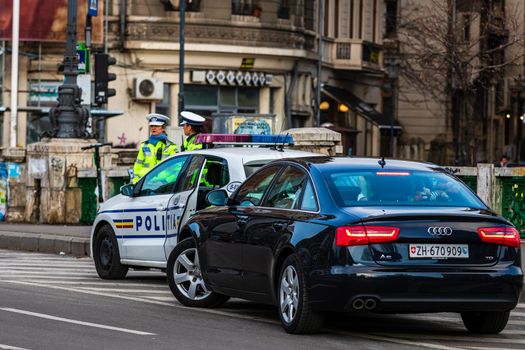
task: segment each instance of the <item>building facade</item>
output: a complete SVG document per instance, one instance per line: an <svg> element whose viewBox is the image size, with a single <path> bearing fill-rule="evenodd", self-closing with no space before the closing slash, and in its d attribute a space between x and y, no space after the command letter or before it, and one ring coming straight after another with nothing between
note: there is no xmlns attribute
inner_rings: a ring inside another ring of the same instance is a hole
<svg viewBox="0 0 525 350"><path fill-rule="evenodd" d="M386 8L384 0L282 0L186 0L185 35L184 108L206 116L208 130L212 132L266 132L277 133L290 128L323 125L343 134L344 154L377 156L389 154L391 130L397 138L400 129L392 112L385 116L385 76L383 68L383 40ZM149 134L144 115L156 111L172 117L172 126L176 126L179 103L179 0L109 0L99 2L99 16L93 27L92 53L107 51L118 63L109 69L118 78L109 85L116 90L116 96L109 98L107 106L93 107L93 127L100 139L122 147L134 147ZM21 147L39 140L50 127L47 113L56 101L57 92L63 78L57 69L63 58L64 45L60 40L41 40L21 41L19 61L19 111L17 115L17 146ZM3 43L7 49L1 57L5 62L3 68L3 111L2 146L9 146L9 124L10 78L10 40L4 29ZM79 1L79 41L84 41L82 17L86 1ZM321 100L316 100L318 67L321 52ZM56 15L53 23L66 20ZM22 16L27 8L22 6Z"/></svg>
<svg viewBox="0 0 525 350"><path fill-rule="evenodd" d="M522 1L506 0L449 1L443 0L391 0L386 3L392 20L387 23L384 44L387 58L391 57L398 62L399 70L397 101L397 117L403 128L403 135L399 140L397 157L430 161L442 164L471 165L480 162L495 162L504 154L514 162L525 161L525 147L523 137L523 102L524 33L525 5Z"/></svg>

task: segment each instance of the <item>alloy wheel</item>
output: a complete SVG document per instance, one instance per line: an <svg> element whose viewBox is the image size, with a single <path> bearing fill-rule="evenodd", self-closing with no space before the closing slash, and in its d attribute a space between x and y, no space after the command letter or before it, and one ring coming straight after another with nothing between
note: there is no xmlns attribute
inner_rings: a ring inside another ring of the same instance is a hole
<svg viewBox="0 0 525 350"><path fill-rule="evenodd" d="M284 321L288 323L294 322L293 321L297 312L299 301L299 284L297 272L293 266L288 265L282 275L280 286L279 298L280 304L280 309L281 315Z"/></svg>
<svg viewBox="0 0 525 350"><path fill-rule="evenodd" d="M203 280L196 248L191 248L182 252L176 259L173 272L175 284L176 284L177 288L183 295L192 300L202 300L209 296L212 292L207 289Z"/></svg>

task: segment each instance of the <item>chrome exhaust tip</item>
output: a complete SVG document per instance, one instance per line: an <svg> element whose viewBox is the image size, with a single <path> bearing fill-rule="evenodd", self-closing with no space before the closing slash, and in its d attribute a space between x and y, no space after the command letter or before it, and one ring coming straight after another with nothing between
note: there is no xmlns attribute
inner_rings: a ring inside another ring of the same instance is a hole
<svg viewBox="0 0 525 350"><path fill-rule="evenodd" d="M353 301L352 306L355 310L360 310L364 307L365 303L363 300L363 299L358 298Z"/></svg>
<svg viewBox="0 0 525 350"><path fill-rule="evenodd" d="M367 310L371 310L375 308L376 306L376 300L374 299L367 299L364 304L364 305Z"/></svg>

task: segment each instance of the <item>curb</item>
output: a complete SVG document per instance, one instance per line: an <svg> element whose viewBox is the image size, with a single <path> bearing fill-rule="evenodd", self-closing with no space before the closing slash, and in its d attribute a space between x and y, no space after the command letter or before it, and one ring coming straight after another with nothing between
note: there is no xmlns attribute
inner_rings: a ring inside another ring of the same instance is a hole
<svg viewBox="0 0 525 350"><path fill-rule="evenodd" d="M89 256L89 245L90 239L75 237L61 236L49 234L21 233L17 232L7 232L0 232L0 249L18 250L48 253L71 255L77 257L82 257Z"/></svg>

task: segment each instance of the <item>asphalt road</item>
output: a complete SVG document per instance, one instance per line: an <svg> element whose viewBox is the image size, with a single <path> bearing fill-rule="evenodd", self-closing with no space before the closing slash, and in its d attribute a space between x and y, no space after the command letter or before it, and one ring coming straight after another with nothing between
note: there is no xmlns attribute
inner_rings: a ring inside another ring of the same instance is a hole
<svg viewBox="0 0 525 350"><path fill-rule="evenodd" d="M507 328L502 334L482 337L471 335L464 328L458 315L451 314L395 315L365 315L354 317L332 314L322 334L300 336L287 334L280 328L275 308L235 299L218 309L192 309L181 306L171 294L162 273L153 271L132 271L124 281L104 281L99 279L89 258L76 259L72 257L0 250L0 349L146 349L273 349L414 349L419 348L444 349L525 349L525 304L516 309Z"/></svg>

